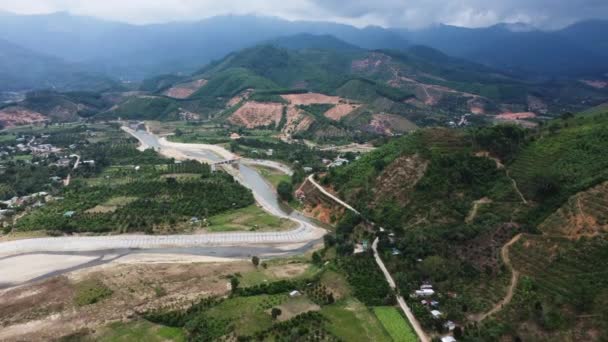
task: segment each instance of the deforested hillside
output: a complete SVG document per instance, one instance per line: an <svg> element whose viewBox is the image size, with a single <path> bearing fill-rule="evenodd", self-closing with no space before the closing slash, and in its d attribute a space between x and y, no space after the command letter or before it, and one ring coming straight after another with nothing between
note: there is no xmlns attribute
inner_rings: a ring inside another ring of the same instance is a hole
<svg viewBox="0 0 608 342"><path fill-rule="evenodd" d="M319 181L361 212L367 223L356 221L350 227L338 229L337 238L340 247L356 242L362 231L371 229L382 231L380 243L384 258L402 293L409 294L426 282L432 284L436 294L426 300L439 302L432 308L442 312L442 317L463 326L462 341L515 340L584 340L597 341L608 332L605 308L608 278L601 265L608 263L606 248L608 208L606 198L608 160L604 157L608 144L605 134L608 114L599 107L593 114L569 115L550 121L539 130L526 130L517 126L505 125L467 130L425 129L392 141L348 165L332 169ZM424 327L430 331L444 331L425 304L414 297L409 304Z"/></svg>
<svg viewBox="0 0 608 342"><path fill-rule="evenodd" d="M504 74L498 70L449 56L428 47L416 46L398 50L365 50L341 41L333 37L302 34L284 37L232 53L205 66L190 76L164 75L144 81L140 89L148 93L136 100L128 100L104 115L137 118L173 119L186 118L214 119L219 122L252 128L251 120L235 119L232 115L249 102L314 106L317 108L298 108L306 113L306 121L314 123L289 134L300 133L300 137L314 139L340 139L368 134L375 135L391 135L406 132L417 126L450 126L510 121L529 127L535 126L548 116L557 116L567 110L575 111L606 101L608 94L605 89L595 88L582 82L561 80L541 83L521 80ZM340 103L310 102L305 104L285 102L281 95L298 94L309 93L341 97ZM257 127L269 127L271 121L260 119ZM142 114L145 107L154 107L153 114ZM275 119L274 130L284 131ZM145 98L154 103L145 105Z"/></svg>

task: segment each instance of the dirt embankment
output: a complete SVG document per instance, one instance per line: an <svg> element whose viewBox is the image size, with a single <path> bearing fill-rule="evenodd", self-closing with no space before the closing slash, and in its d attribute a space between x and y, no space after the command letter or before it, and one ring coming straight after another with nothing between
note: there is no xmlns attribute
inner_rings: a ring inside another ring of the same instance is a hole
<svg viewBox="0 0 608 342"><path fill-rule="evenodd" d="M317 189L314 185L307 181L306 180L296 192L296 196L303 202L304 206L303 212L307 215L315 218L320 221L329 224L333 224L344 214L345 209L330 198Z"/></svg>
<svg viewBox="0 0 608 342"><path fill-rule="evenodd" d="M184 99L189 97L197 91L202 87L207 84L208 81L204 79L200 79L191 82L179 84L172 87L165 91L163 94L167 96L179 99Z"/></svg>
<svg viewBox="0 0 608 342"><path fill-rule="evenodd" d="M268 126L273 124L278 125L282 117L283 109L283 105L279 103L264 103L251 101L246 103L230 116L228 120L231 123L236 125L243 126L250 129L258 127Z"/></svg>
<svg viewBox="0 0 608 342"><path fill-rule="evenodd" d="M12 127L22 125L41 123L47 121L47 117L40 113L36 112L18 106L16 107L10 107L0 110L0 123L5 127Z"/></svg>
<svg viewBox="0 0 608 342"><path fill-rule="evenodd" d="M178 308L187 306L197 299L208 296L225 294L228 290L226 277L231 274L249 272L255 270L250 262L232 262L234 263L134 264L108 265L96 268L79 271L66 276L51 278L38 283L0 292L0 341L49 341L85 329L94 330L111 322L127 320L136 317L136 312L168 306ZM94 304L78 306L74 303L80 282L91 279L97 279L106 287L113 291L111 296Z"/></svg>

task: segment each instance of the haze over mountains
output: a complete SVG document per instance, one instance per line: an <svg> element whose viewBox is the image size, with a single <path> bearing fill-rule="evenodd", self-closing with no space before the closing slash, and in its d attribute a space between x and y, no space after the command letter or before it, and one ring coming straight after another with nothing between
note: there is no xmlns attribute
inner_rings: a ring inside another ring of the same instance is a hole
<svg viewBox="0 0 608 342"><path fill-rule="evenodd" d="M210 61L219 59L232 52L280 37L300 34L329 35L355 47L367 49L383 49L402 50L413 44L427 45L450 55L460 57L496 68L519 77L599 76L608 71L608 45L602 37L608 30L608 21L597 21L580 23L559 31L547 32L512 26L501 25L480 29L469 29L443 25L418 31L373 27L359 28L341 24L322 22L289 21L277 18L249 16L222 16L195 22L181 22L140 26L60 13L45 15L19 15L0 13L0 38L20 46L34 54L50 56L63 60L62 64L77 63L89 72L102 73L117 79L137 80L164 73L191 73ZM5 73L0 82L0 88L20 88L6 85L19 74ZM0 50L4 58L15 59L8 52L15 49L3 43ZM298 41L291 39L282 43L298 47ZM35 87L48 87L48 82L40 82Z"/></svg>

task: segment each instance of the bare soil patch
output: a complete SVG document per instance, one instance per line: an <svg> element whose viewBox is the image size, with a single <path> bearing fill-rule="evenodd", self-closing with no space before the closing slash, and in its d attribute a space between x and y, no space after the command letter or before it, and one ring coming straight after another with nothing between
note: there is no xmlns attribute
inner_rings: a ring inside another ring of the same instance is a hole
<svg viewBox="0 0 608 342"><path fill-rule="evenodd" d="M125 321L136 316L136 312L167 306L178 308L187 306L197 299L213 295L224 295L227 291L227 276L236 273L245 273L255 270L250 262L235 262L229 263L161 264L109 264L102 267L80 271L73 274L48 279L38 283L0 292L0 341L49 341L85 329L96 329L111 322ZM97 279L113 291L111 296L91 305L77 306L74 302L74 295L77 284L88 279Z"/></svg>
<svg viewBox="0 0 608 342"><path fill-rule="evenodd" d="M332 120L337 121L346 116L347 116L357 109L362 106L358 104L340 103L335 106L324 113L324 116Z"/></svg>
<svg viewBox="0 0 608 342"><path fill-rule="evenodd" d="M253 89L247 89L229 100L227 103L226 108L230 108L238 104L242 101L248 99L254 91Z"/></svg>
<svg viewBox="0 0 608 342"><path fill-rule="evenodd" d="M558 210L547 218L539 227L540 230L549 235L558 235L566 237L570 239L578 239L584 236L591 237L603 234L608 233L608 181L591 189L573 196Z"/></svg>
<svg viewBox="0 0 608 342"><path fill-rule="evenodd" d="M208 81L204 79L200 79L191 82L179 84L172 87L165 91L164 95L174 98L180 99L184 99L189 97L197 91L202 87L207 84Z"/></svg>
<svg viewBox="0 0 608 342"><path fill-rule="evenodd" d="M295 94L281 95L284 99L288 101L293 105L300 105L323 104L339 104L342 99L336 96L330 96L318 93L306 93L304 94Z"/></svg>
<svg viewBox="0 0 608 342"><path fill-rule="evenodd" d="M581 82L587 85L597 89L602 89L608 87L608 81L600 80L581 80Z"/></svg>
<svg viewBox="0 0 608 342"><path fill-rule="evenodd" d="M0 110L0 122L6 127L12 127L22 125L26 125L45 122L48 119L40 113L36 112L20 107L9 107L4 109Z"/></svg>
<svg viewBox="0 0 608 342"><path fill-rule="evenodd" d="M287 117L287 121L282 131L287 134L291 134L304 131L307 131L314 122L314 119L308 115L307 115L301 110L294 106L289 106L286 113Z"/></svg>
<svg viewBox="0 0 608 342"><path fill-rule="evenodd" d="M230 123L248 128L253 128L267 126L273 124L277 125L280 121L282 117L283 105L279 103L263 103L250 101L246 103L234 113L230 116L229 121Z"/></svg>
<svg viewBox="0 0 608 342"><path fill-rule="evenodd" d="M406 118L391 114L383 114L375 114L372 116L372 120L369 125L372 130L377 133L387 135L392 135L398 132L406 132L411 131L417 128L417 126Z"/></svg>
<svg viewBox="0 0 608 342"><path fill-rule="evenodd" d="M503 120L518 120L536 118L537 116L535 113L531 112L520 112L516 113L510 112L506 112L496 116L496 119Z"/></svg>

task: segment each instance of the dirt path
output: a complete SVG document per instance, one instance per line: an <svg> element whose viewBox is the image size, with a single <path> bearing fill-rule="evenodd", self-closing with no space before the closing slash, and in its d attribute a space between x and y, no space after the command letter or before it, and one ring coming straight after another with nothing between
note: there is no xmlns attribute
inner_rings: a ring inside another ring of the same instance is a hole
<svg viewBox="0 0 608 342"><path fill-rule="evenodd" d="M471 222L476 218L478 211L479 207L484 204L488 204L492 203L492 200L486 197L485 197L473 202L473 207L465 220L466 224Z"/></svg>
<svg viewBox="0 0 608 342"><path fill-rule="evenodd" d="M404 299L400 294L396 294L397 301L400 307L406 316L410 324L413 328L418 337L421 342L430 342L431 340L424 330L419 322L416 318L411 310L407 305ZM377 246L380 238L376 238L372 244L372 248L376 262L383 273L389 285L393 290L397 289L396 283L385 266L377 251Z"/></svg>
<svg viewBox="0 0 608 342"><path fill-rule="evenodd" d="M490 155L489 152L481 152L476 154L476 156L485 157L492 160L496 163L496 168L499 169L504 169L506 173L506 176L509 178L513 185L514 190L515 190L524 204L528 204L528 202L525 198L523 194L520 190L518 186L516 181L510 176L510 172L509 171L501 161L497 158Z"/></svg>
<svg viewBox="0 0 608 342"><path fill-rule="evenodd" d="M490 310L485 313L473 315L468 318L472 320L478 322L482 321L488 317L502 310L504 306L510 303L513 297L515 289L519 281L520 273L512 267L511 261L509 255L509 248L521 238L523 234L518 234L506 244L502 247L501 252L501 256L506 266L510 269L511 273L511 281L506 294L504 298L500 301Z"/></svg>
<svg viewBox="0 0 608 342"><path fill-rule="evenodd" d="M523 194L518 187L517 183L510 175L510 173L508 169L506 172L506 175L511 181L515 190L518 194L523 204L528 204L528 202L525 198Z"/></svg>
<svg viewBox="0 0 608 342"><path fill-rule="evenodd" d="M431 340L424 330L419 322L414 315L402 296L396 293L396 298L399 306L406 316L410 324L413 328L418 337L421 342L430 342ZM377 246L380 238L376 238L372 244L372 248L376 262L383 273L389 285L393 289L397 289L396 283L385 266L377 251ZM313 175L308 178L308 181L324 194L332 199L342 206L358 215L362 215L358 211L326 190L314 180Z"/></svg>

